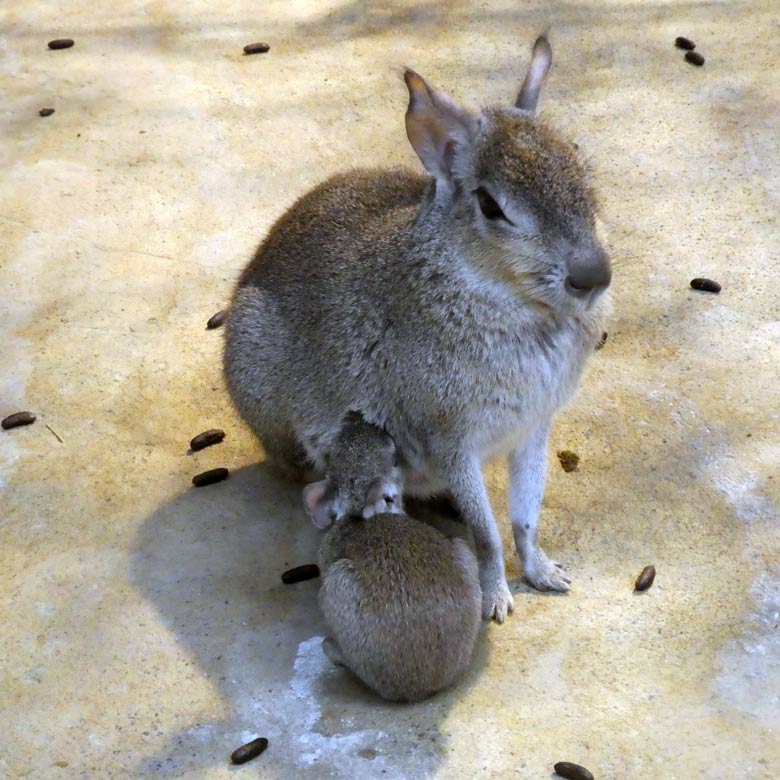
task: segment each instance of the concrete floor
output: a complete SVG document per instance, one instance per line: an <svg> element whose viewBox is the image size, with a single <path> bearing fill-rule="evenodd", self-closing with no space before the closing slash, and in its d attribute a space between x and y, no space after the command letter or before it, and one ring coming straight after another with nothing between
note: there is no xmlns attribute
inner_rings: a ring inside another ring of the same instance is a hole
<svg viewBox="0 0 780 780"><path fill-rule="evenodd" d="M778 210L780 203L780 25L776 0L705 2L397 2L388 11L352 0L207 2L34 3L6 0L0 10L0 156L0 417L23 408L38 414L35 425L0 433L0 776L12 778L303 778L549 778L558 759L578 760L600 778L770 778L780 761L780 488ZM317 581L283 587L280 571L314 559L318 536L302 514L299 491L257 465L263 453L229 405L220 374L221 331L205 332L205 320L225 304L237 273L274 219L306 188L349 164L417 163L404 134L405 93L399 67L408 63L470 107L514 98L535 32L552 22L556 64L546 89L545 112L589 156L600 192L616 268L610 340L594 357L577 400L557 420L541 540L575 579L567 596L543 596L522 585L506 516L504 466L487 470L506 549L516 612L503 626L488 625L472 671L457 688L417 706L385 705L327 663L318 646L324 629L315 604ZM228 767L229 752L255 734L270 738L267 753L241 769ZM212 426L227 430L225 443L189 456L190 436ZM680 34L692 37L708 61L701 70L686 64L671 42ZM233 470L229 482L195 491L191 475L222 464ZM691 292L687 282L696 275L722 281L719 297ZM652 590L635 595L633 580L647 562L659 571ZM581 454L580 471L563 473L553 451L565 447ZM241 46L261 39L272 44L266 55L243 57ZM65 35L77 41L68 51L48 52L45 42Z"/></svg>

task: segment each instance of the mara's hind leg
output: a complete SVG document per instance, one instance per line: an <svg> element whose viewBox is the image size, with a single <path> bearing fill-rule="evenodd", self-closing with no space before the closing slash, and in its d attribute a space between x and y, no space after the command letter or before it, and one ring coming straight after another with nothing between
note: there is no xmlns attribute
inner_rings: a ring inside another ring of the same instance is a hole
<svg viewBox="0 0 780 780"><path fill-rule="evenodd" d="M314 464L309 458L303 446L290 429L286 430L277 426L265 426L260 435L261 443L266 454L267 461L270 466L286 478L299 483L310 482L319 478Z"/></svg>
<svg viewBox="0 0 780 780"><path fill-rule="evenodd" d="M284 401L284 392L289 389L290 347L284 318L277 312L273 299L258 288L247 286L238 290L226 323L224 354L224 373L228 390L238 412L259 438L265 451L269 465L289 479L300 482L308 480L313 467L302 444L295 434Z"/></svg>

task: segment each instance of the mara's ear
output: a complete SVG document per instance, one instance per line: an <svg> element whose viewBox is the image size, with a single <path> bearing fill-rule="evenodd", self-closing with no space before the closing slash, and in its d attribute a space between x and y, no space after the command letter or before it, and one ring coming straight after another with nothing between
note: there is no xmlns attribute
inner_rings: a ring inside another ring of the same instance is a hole
<svg viewBox="0 0 780 780"><path fill-rule="evenodd" d="M519 109L533 113L537 112L540 92L552 64L552 48L545 34L538 36L533 48L531 60L527 74L517 98L515 106Z"/></svg>
<svg viewBox="0 0 780 780"><path fill-rule="evenodd" d="M337 496L328 480L324 480L307 485L303 491L304 505L315 527L321 530L328 528L335 519L337 514L336 510Z"/></svg>
<svg viewBox="0 0 780 780"><path fill-rule="evenodd" d="M450 181L456 145L468 145L474 137L474 121L470 114L456 104L453 100L443 93L432 89L419 74L407 68L404 77L409 93L409 103L405 119L407 135L411 144L427 171L439 181Z"/></svg>

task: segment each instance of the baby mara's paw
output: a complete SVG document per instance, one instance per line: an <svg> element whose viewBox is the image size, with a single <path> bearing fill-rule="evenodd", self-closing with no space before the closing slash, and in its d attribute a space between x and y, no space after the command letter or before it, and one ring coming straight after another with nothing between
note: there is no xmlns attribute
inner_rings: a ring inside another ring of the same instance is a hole
<svg viewBox="0 0 780 780"><path fill-rule="evenodd" d="M362 514L363 518L367 519L377 514L394 513L399 513L403 512L401 491L394 485L386 484L379 490L372 490L369 496L369 501L363 509Z"/></svg>

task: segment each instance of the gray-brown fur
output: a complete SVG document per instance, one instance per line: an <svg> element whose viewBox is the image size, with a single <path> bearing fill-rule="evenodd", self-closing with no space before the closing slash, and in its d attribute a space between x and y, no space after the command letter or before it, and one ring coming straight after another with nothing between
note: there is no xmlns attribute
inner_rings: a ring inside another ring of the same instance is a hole
<svg viewBox="0 0 780 780"><path fill-rule="evenodd" d="M585 168L552 130L517 108L491 108L473 120L415 74L407 76L409 89L418 93L407 114L407 134L432 178L404 170L355 170L333 177L302 198L279 220L240 279L226 325L225 369L228 387L239 411L259 435L270 458L295 475L309 462L320 468L346 411L354 409L389 432L402 454L405 491L422 496L447 490L475 536L486 616L502 621L513 602L505 581L502 545L482 479L481 462L498 455L511 455L510 516L527 579L539 589L567 590L568 581L535 541L544 482L547 434L554 412L573 395L585 363L602 334L609 262L595 234L595 205ZM479 187L488 190L512 223L486 219L474 194ZM600 280L585 291L568 283L584 275Z"/></svg>
<svg viewBox="0 0 780 780"><path fill-rule="evenodd" d="M323 579L318 600L342 663L385 699L416 701L452 684L469 666L481 622L481 599L476 558L462 539L449 540L433 528L402 514L379 514L368 519L350 518L337 522L325 535L318 556Z"/></svg>
<svg viewBox="0 0 780 780"><path fill-rule="evenodd" d="M323 579L318 600L332 635L323 643L327 653L335 661L343 664L386 699L417 701L451 684L469 666L480 625L481 597L476 558L462 539L450 540L435 529L402 514L400 487L394 461L394 445L389 435L355 415L349 415L328 455L326 480L306 488L306 505L312 516L334 514L335 521L323 538L318 556ZM374 514L378 499L390 495L393 513Z"/></svg>
<svg viewBox="0 0 780 780"><path fill-rule="evenodd" d="M386 432L366 422L360 413L350 412L344 418L340 431L326 457L326 479L309 485L304 490L304 503L316 527L323 529L350 513L366 517L385 512L401 512L402 498L400 490L400 470L396 467L397 451L393 441Z"/></svg>
<svg viewBox="0 0 780 780"><path fill-rule="evenodd" d="M545 226L545 232L564 235L574 238L593 228L593 219L597 211L596 197L591 185L583 171L582 164L573 146L543 122L525 114L509 114L499 107L484 110L490 117L491 135L480 148L475 160L476 179L495 181L501 191L508 192L513 201L526 203Z"/></svg>

